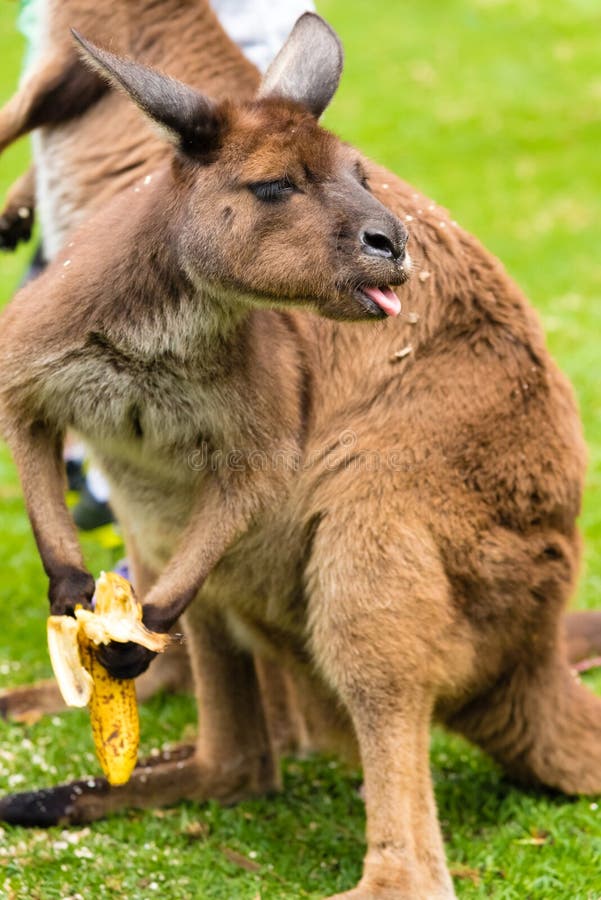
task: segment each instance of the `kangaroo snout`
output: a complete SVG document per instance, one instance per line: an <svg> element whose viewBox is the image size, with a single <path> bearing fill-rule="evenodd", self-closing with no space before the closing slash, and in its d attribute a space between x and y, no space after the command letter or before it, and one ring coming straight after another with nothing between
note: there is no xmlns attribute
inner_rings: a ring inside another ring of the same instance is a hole
<svg viewBox="0 0 601 900"><path fill-rule="evenodd" d="M358 262L364 272L355 297L363 310L370 316L382 317L399 315L401 308L400 300L390 286L404 284L409 277L411 269L411 261L406 249L409 236L407 229L400 220L386 211L380 215L372 209L370 217L364 220L358 232L358 240L360 251Z"/></svg>
<svg viewBox="0 0 601 900"><path fill-rule="evenodd" d="M363 252L369 256L379 257L387 260L402 261L405 256L405 249L409 235L404 226L399 222L394 220L387 222L381 222L371 221L362 227L359 233L359 239Z"/></svg>

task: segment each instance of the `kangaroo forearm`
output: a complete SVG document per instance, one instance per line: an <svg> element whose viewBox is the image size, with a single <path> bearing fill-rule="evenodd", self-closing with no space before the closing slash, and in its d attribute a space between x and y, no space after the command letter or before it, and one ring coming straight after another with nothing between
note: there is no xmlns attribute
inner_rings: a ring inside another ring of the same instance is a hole
<svg viewBox="0 0 601 900"><path fill-rule="evenodd" d="M19 89L0 110L0 152L29 131L43 123L35 120L40 119L39 112L41 102L47 92L48 84L54 84L65 66L65 60L59 56L53 56L47 63L35 71L27 78Z"/></svg>
<svg viewBox="0 0 601 900"><path fill-rule="evenodd" d="M253 517L265 504L268 498L272 501L274 485L266 482L220 487L214 484L208 492L203 494L175 553L144 601L144 621L149 628L158 631L167 631L172 627L194 598L212 570L238 536L247 529Z"/></svg>
<svg viewBox="0 0 601 900"><path fill-rule="evenodd" d="M236 493L230 489L228 493L213 482L199 500L178 548L160 577L143 600L143 621L150 630L164 633L171 629L194 598L212 569L239 534L247 528L252 517L267 497L267 491L263 488ZM101 648L100 657L104 666L117 678L134 678L144 672L156 654L135 643L119 644L113 643Z"/></svg>
<svg viewBox="0 0 601 900"><path fill-rule="evenodd" d="M244 526L243 517L232 517L225 521L219 521L218 515L210 515L188 529L178 550L146 598L144 604L144 622L150 629L161 632L168 631L183 613L194 598L211 571Z"/></svg>
<svg viewBox="0 0 601 900"><path fill-rule="evenodd" d="M28 131L27 124L28 117L27 113L28 97L26 93L19 91L0 110L0 152L3 151L20 137Z"/></svg>
<svg viewBox="0 0 601 900"><path fill-rule="evenodd" d="M86 571L74 524L66 505L64 495L64 479L61 449L63 440L41 424L35 424L12 432L9 442L21 480L26 506L44 569L50 580L49 595L52 612L56 614L72 612L77 602L87 606L94 589L94 581Z"/></svg>

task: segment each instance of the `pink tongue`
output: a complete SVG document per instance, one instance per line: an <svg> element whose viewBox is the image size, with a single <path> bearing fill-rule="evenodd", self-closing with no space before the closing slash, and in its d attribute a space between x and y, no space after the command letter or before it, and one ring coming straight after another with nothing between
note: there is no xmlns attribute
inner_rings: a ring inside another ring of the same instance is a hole
<svg viewBox="0 0 601 900"><path fill-rule="evenodd" d="M363 292L371 299L389 316L396 317L401 311L401 302L393 291L389 288L382 289L375 287L363 287Z"/></svg>

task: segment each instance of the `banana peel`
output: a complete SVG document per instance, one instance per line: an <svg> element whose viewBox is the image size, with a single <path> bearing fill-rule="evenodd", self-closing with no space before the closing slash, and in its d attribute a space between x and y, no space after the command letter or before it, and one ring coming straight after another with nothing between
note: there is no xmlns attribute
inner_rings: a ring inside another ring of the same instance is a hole
<svg viewBox="0 0 601 900"><path fill-rule="evenodd" d="M49 616L47 624L48 645L51 662L60 691L67 705L78 707L89 706L93 737L97 755L110 785L122 785L128 781L137 761L139 738L139 724L134 680L116 679L101 665L97 652L98 646L113 641L124 643L132 641L154 652L163 652L170 641L169 635L149 631L142 622L142 608L136 599L129 583L116 573L102 573L96 584L94 611L76 608L75 618L68 616Z"/></svg>

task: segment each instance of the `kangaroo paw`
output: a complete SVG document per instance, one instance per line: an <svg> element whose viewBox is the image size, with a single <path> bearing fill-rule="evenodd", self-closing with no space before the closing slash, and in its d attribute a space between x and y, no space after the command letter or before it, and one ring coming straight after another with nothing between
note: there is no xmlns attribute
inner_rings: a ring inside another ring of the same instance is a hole
<svg viewBox="0 0 601 900"><path fill-rule="evenodd" d="M15 207L9 206L4 210L0 216L0 249L7 250L14 250L20 242L28 242L31 236L34 218L33 209L28 206L23 206Z"/></svg>

